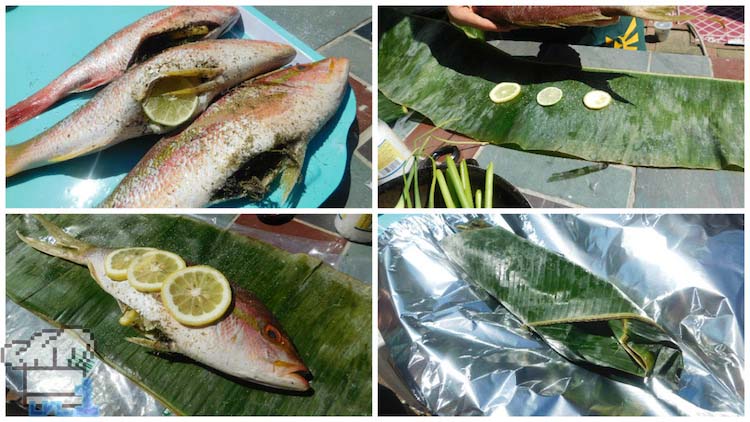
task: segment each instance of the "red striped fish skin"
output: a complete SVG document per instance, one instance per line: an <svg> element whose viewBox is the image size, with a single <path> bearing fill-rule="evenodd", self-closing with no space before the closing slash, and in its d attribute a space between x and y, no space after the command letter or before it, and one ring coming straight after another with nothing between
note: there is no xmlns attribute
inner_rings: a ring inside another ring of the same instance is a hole
<svg viewBox="0 0 750 422"><path fill-rule="evenodd" d="M162 134L174 131L175 127L162 126L150 121L143 111L141 103L153 81L166 76L171 72L202 68L222 69L222 73L213 80L219 84L210 90L198 95L199 105L191 118L195 117L208 107L211 101L222 92L250 78L276 69L290 62L296 56L296 51L288 45L263 41L231 39L223 39L191 43L169 49L131 69L124 75L100 91L85 105L48 130L21 144L6 147L6 178L22 171L63 161L102 150L125 140L151 134Z"/></svg>
<svg viewBox="0 0 750 422"><path fill-rule="evenodd" d="M101 206L134 208L201 207L217 199L216 195L236 173L240 169L253 158L267 151L287 151L289 158L279 165L278 172L282 174L282 185L288 189L297 182L308 142L336 112L347 86L349 63L345 58L329 58L314 63L283 69L242 84L212 105L190 126L178 134L157 143L123 180Z"/></svg>
<svg viewBox="0 0 750 422"><path fill-rule="evenodd" d="M472 10L479 15L499 24L523 27L541 27L545 26L554 27L579 26L606 26L617 22L620 16L632 16L646 19L669 20L671 19L665 14L675 9L669 6L641 7L637 6L472 6Z"/></svg>
<svg viewBox="0 0 750 422"><path fill-rule="evenodd" d="M6 110L6 131L13 128L38 115L69 94L86 91L108 83L122 75L133 61L135 55L143 41L159 34L188 27L192 25L207 24L214 28L202 38L205 39L217 38L236 23L240 16L238 8L222 6L175 6L148 15L111 36L81 60L39 91Z"/></svg>

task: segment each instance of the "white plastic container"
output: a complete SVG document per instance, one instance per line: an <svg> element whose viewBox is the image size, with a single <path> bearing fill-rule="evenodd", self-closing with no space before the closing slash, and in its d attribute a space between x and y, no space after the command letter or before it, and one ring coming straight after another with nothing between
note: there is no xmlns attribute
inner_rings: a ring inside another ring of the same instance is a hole
<svg viewBox="0 0 750 422"><path fill-rule="evenodd" d="M411 159L413 153L402 141L398 135L384 122L379 120L377 138L378 186L388 181L402 176L404 172L408 173L415 162Z"/></svg>
<svg viewBox="0 0 750 422"><path fill-rule="evenodd" d="M372 214L337 214L334 223L336 229L341 236L352 242L363 243L367 244L372 243Z"/></svg>
<svg viewBox="0 0 750 422"><path fill-rule="evenodd" d="M672 28L672 22L656 21L654 23L655 35L659 43L667 40L670 32Z"/></svg>

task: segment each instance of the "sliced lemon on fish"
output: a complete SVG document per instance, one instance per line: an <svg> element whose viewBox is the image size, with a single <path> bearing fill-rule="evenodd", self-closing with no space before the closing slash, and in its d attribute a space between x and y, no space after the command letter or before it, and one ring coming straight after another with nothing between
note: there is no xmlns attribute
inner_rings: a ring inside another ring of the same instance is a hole
<svg viewBox="0 0 750 422"><path fill-rule="evenodd" d="M502 82L497 85L491 90L489 95L491 100L496 103L502 103L507 102L515 98L519 95L521 91L521 87L519 84L511 82Z"/></svg>
<svg viewBox="0 0 750 422"><path fill-rule="evenodd" d="M594 90L589 92L584 96L583 101L585 106L590 109L594 110L598 110L607 107L611 102L612 98L607 92L599 90Z"/></svg>
<svg viewBox="0 0 750 422"><path fill-rule="evenodd" d="M539 105L547 107L555 104L559 102L563 95L563 91L556 87L546 87L540 91L537 95L536 100Z"/></svg>
<svg viewBox="0 0 750 422"><path fill-rule="evenodd" d="M193 266L178 271L170 275L163 284L161 291L161 299L166 308L178 322L190 326L203 326L211 323L221 318L228 308L232 299L232 292L229 283L222 273L210 266Z"/></svg>
<svg viewBox="0 0 750 422"><path fill-rule="evenodd" d="M134 247L115 250L106 256L105 261L105 274L111 279L117 281L123 281L127 279L127 270L132 261L137 258L148 252L154 251L154 248L142 247Z"/></svg>
<svg viewBox="0 0 750 422"><path fill-rule="evenodd" d="M198 98L196 94L192 93L173 95L169 93L181 90L188 90L196 86L192 79L184 77L167 77L158 80L153 84L146 99L142 103L142 107L147 117L152 121L159 124L167 126L177 126L187 121L194 113L198 106Z"/></svg>
<svg viewBox="0 0 750 422"><path fill-rule="evenodd" d="M128 282L137 290L143 292L157 292L161 290L163 284L168 276L186 267L184 260L179 256L170 252L159 250L156 250L146 253L135 259L128 268L127 273Z"/></svg>

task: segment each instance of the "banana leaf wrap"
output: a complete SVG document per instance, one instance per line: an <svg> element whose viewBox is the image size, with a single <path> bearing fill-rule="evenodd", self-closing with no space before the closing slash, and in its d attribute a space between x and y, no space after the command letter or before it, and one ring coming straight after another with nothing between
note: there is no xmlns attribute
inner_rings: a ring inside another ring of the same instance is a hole
<svg viewBox="0 0 750 422"><path fill-rule="evenodd" d="M54 216L49 219L78 238L96 245L113 247L136 246L151 246L175 252L187 261L210 265L220 270L231 280L260 297L281 323L315 377L311 383L314 393L308 396L267 391L260 387L231 380L218 372L185 358L156 354L123 339L139 334L132 328L119 325L120 310L115 300L101 289L83 266L46 255L23 244L14 233L18 231L33 236L43 232L33 220L16 215L9 215L6 227L6 265L7 294L10 299L56 326L88 328L93 333L97 356L148 391L177 414L196 415L369 415L371 411L371 288L305 254L293 255L261 242L231 233L188 218L156 215L70 215Z"/></svg>
<svg viewBox="0 0 750 422"><path fill-rule="evenodd" d="M500 228L482 228L465 231L445 239L441 244L448 256L467 273L471 281L487 291L557 352L573 362L623 378L656 376L674 387L678 384L683 363L681 350L665 331L613 284L594 275L561 257Z"/></svg>
<svg viewBox="0 0 750 422"><path fill-rule="evenodd" d="M419 112L441 128L457 132L478 140L525 150L597 161L639 166L737 170L744 168L744 83L699 77L676 76L582 68L570 65L539 63L511 56L484 42L467 38L460 30L443 21L404 15L391 8L381 8L379 15L381 32L378 56L379 91L392 101ZM517 82L523 87L519 98L497 105L488 98L490 90L499 82ZM589 110L582 103L583 96L593 89L604 90L612 96L613 103L601 110ZM550 85L563 90L563 100L551 107L538 106L535 99L538 92Z"/></svg>

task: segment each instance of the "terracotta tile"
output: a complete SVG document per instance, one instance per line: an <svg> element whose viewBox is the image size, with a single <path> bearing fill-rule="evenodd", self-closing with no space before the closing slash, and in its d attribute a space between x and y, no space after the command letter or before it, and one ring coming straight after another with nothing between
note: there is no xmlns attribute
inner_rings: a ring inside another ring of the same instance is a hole
<svg viewBox="0 0 750 422"><path fill-rule="evenodd" d="M441 129L436 129L432 124L420 123L409 135L405 140L407 147L413 150L423 145L427 137L426 134L430 131L429 140L425 149L425 150L429 152L442 145L443 143L434 138L436 137L449 139L453 134Z"/></svg>
<svg viewBox="0 0 750 422"><path fill-rule="evenodd" d="M372 91L371 87L365 85L353 78L349 78L350 85L354 91L357 105L357 118L359 133L362 133L372 125Z"/></svg>
<svg viewBox="0 0 750 422"><path fill-rule="evenodd" d="M481 145L458 145L458 147L461 152L461 157L465 159L472 158L476 155ZM459 134L454 133L450 139L451 141L462 142L476 142L472 139Z"/></svg>
<svg viewBox="0 0 750 422"><path fill-rule="evenodd" d="M316 227L296 219L291 220L290 222L278 225L271 225L261 222L256 214L247 214L239 216L235 223L237 225L253 228L269 232L285 235L290 235L309 239L336 242L335 241L343 238L328 231Z"/></svg>
<svg viewBox="0 0 750 422"><path fill-rule="evenodd" d="M714 77L723 79L744 80L744 60L739 59L712 58L711 62L713 67Z"/></svg>

